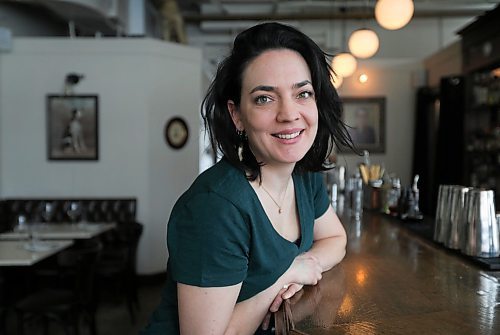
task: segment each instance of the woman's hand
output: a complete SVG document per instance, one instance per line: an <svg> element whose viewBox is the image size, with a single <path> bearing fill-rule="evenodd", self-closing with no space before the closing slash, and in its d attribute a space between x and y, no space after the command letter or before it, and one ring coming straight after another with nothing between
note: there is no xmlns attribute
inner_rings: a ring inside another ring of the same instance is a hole
<svg viewBox="0 0 500 335"><path fill-rule="evenodd" d="M268 328L271 316L271 313L277 312L282 303L285 299L289 299L295 296L298 292L302 292L303 285L316 285L322 277L322 268L318 259L315 256L305 253L296 257L287 272L289 276L290 284L286 284L277 294L269 308L269 310L262 323L262 329L266 330Z"/></svg>
<svg viewBox="0 0 500 335"><path fill-rule="evenodd" d="M269 311L272 312L276 312L279 308L284 299L288 299L292 297L303 288L304 285L316 285L322 277L322 269L318 260L315 256L305 253L296 257L288 270L290 277L289 276L290 283L285 285L278 293L270 306Z"/></svg>
<svg viewBox="0 0 500 335"><path fill-rule="evenodd" d="M287 299L302 295L298 292L302 292L303 285L297 284L291 284L289 285L285 285L285 287L283 287L275 298L269 309L269 312L277 312L283 301Z"/></svg>
<svg viewBox="0 0 500 335"><path fill-rule="evenodd" d="M263 330L267 330L273 313L277 312L284 300L292 298L292 300L299 299L303 292L303 285L299 284L291 284L289 285L285 285L279 292L273 301L270 307L269 306L269 310L264 319L261 326Z"/></svg>
<svg viewBox="0 0 500 335"><path fill-rule="evenodd" d="M307 252L296 257L293 262L288 271L290 272L290 283L295 283L301 285L316 285L320 279L321 281L323 269L318 258L311 254ZM287 293L286 299L292 296L292 293L289 297Z"/></svg>

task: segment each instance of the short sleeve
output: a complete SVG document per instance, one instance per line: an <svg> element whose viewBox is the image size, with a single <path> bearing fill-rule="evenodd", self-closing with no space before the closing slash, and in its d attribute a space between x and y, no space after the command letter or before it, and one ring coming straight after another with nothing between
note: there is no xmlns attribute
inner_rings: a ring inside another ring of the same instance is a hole
<svg viewBox="0 0 500 335"><path fill-rule="evenodd" d="M182 199L174 208L168 224L168 233L167 237L172 277L174 281L190 285L202 287L217 287L234 285L243 281L246 277L248 262L250 236L249 229L239 210L228 200L212 192L194 194L188 199Z"/></svg>
<svg viewBox="0 0 500 335"><path fill-rule="evenodd" d="M315 219L321 217L326 211L330 205L330 201L323 176L321 173L313 173L313 183L314 201Z"/></svg>

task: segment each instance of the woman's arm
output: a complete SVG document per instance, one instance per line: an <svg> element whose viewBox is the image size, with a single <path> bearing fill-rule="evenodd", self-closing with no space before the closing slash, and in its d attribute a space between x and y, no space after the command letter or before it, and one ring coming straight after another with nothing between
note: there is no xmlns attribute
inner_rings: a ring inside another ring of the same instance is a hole
<svg viewBox="0 0 500 335"><path fill-rule="evenodd" d="M178 299L178 306L180 334L191 334L195 335L200 334L224 334L231 318L242 283L236 285L224 287L211 287L207 288L188 285L177 283Z"/></svg>
<svg viewBox="0 0 500 335"><path fill-rule="evenodd" d="M313 234L314 242L312 248L306 252L301 256L311 256L317 259L323 272L327 271L340 262L344 258L347 239L345 229L330 205L327 210L322 216L315 220ZM291 298L295 293L302 289L303 284L292 282L287 283L287 289L276 296L269 309L270 312L276 312L279 308L283 300Z"/></svg>
<svg viewBox="0 0 500 335"><path fill-rule="evenodd" d="M311 255L301 255L295 259L290 267L273 285L251 298L236 304L237 297L241 288L241 284L225 287L215 287L205 288L181 284L177 284L179 317L181 334L195 335L200 334L228 335L241 334L253 334L261 324L268 311L271 304L277 295L282 291L285 284L292 282L304 285L315 285L321 278L322 267L317 259Z"/></svg>
<svg viewBox="0 0 500 335"><path fill-rule="evenodd" d="M312 255L318 259L323 269L323 272L329 270L341 261L345 257L347 239L345 230L336 214L330 205L326 211L322 216L315 220L314 229L314 242L312 248L304 254Z"/></svg>
<svg viewBox="0 0 500 335"><path fill-rule="evenodd" d="M328 270L341 261L345 254L346 238L345 230L330 206L327 211L320 218L316 219L314 227L314 244L309 251L296 257L289 269L270 287L251 298L236 304L237 297L241 288L241 284L225 287L213 287L207 288L178 284L179 317L181 334L195 335L200 334L230 335L239 334L253 334L262 322L269 310L273 312L277 310L283 299L289 298L305 285L315 285L321 278L321 273ZM287 289L282 288L287 284Z"/></svg>

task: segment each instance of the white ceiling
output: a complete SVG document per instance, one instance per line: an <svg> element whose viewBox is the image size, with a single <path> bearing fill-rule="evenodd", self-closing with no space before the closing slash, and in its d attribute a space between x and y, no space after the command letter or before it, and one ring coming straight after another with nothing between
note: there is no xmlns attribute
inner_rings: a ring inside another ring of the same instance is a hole
<svg viewBox="0 0 500 335"><path fill-rule="evenodd" d="M204 53L204 71L209 79L212 75L221 56L225 54L236 34L257 22L265 20L277 20L300 27L320 45L323 49L333 53L337 52L342 43L341 22L348 21L348 32L362 21L367 21L368 25L374 25L374 7L377 0L253 0L178 0L187 30L189 42L202 48ZM498 5L500 0L414 0L415 6L414 18L431 18L420 25L430 25L425 30L429 34L427 40L435 39L435 49L426 49L422 44L422 54L429 54L446 44L448 40L435 36L448 36L447 30L453 30L464 22L482 14ZM392 37L400 34L389 34L382 31L379 37L384 39L384 52L389 53L387 45L395 43L387 41ZM411 49L404 43L410 43L414 36L411 35L399 42L402 49ZM391 55L398 55L397 49L390 51ZM444 23L438 23L442 18Z"/></svg>
<svg viewBox="0 0 500 335"><path fill-rule="evenodd" d="M372 0L256 0L252 1L246 0L178 0L182 13L186 22L195 22L215 20L232 21L237 20L271 19L288 20L316 19L349 18L368 18L373 17L373 11L376 1ZM424 16L459 16L468 15L473 16L492 8L500 2L496 0L414 0L415 6L415 17Z"/></svg>

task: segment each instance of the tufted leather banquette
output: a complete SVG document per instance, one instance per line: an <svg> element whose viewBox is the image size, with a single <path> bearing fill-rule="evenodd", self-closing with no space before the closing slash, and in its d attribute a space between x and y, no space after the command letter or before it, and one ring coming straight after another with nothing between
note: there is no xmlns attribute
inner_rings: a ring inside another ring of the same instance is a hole
<svg viewBox="0 0 500 335"><path fill-rule="evenodd" d="M51 203L53 207L53 213L50 222L66 222L71 221L66 210L67 204L73 201L78 201L80 204L80 210L76 221L99 222L114 222L118 223L125 222L132 222L136 221L137 202L135 198L32 198L13 198L0 201L0 213L1 225L4 230L13 227L18 221L19 215L23 215L28 222L33 222L44 221L41 214L43 204L47 202Z"/></svg>

